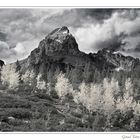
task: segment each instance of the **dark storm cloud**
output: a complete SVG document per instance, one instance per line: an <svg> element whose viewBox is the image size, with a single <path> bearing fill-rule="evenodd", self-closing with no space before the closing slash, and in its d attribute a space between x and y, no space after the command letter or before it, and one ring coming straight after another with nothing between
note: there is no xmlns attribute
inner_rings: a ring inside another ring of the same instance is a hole
<svg viewBox="0 0 140 140"><path fill-rule="evenodd" d="M111 18L110 17L114 11L117 11L114 9L77 9L77 12L82 15L83 19L84 17L88 18L95 19L98 21L102 21L101 22L105 19Z"/></svg>
<svg viewBox="0 0 140 140"><path fill-rule="evenodd" d="M113 12L117 10L115 9L68 9L70 10L65 10L64 14L58 15L57 14L43 20L45 21L42 22L50 24L54 27L57 28L55 27L60 27L65 25L66 26L74 28L83 27L84 24L89 23L97 23L97 24L101 23L106 19L110 18Z"/></svg>
<svg viewBox="0 0 140 140"><path fill-rule="evenodd" d="M0 41L6 41L6 36L8 35L4 34L6 33L0 32Z"/></svg>
<svg viewBox="0 0 140 140"><path fill-rule="evenodd" d="M80 18L83 18L86 22L86 20L90 21L89 20L93 21L93 20L98 22L96 23L103 23L104 21L105 20L111 18L112 14L116 13L117 12L118 14L119 12L122 17L123 18L130 18L128 19L133 20L138 16L137 13L138 9L126 9L122 8L124 9L119 8L115 9L116 8L111 9L113 8L105 8L99 9L101 8L95 9L97 8L91 9L93 8L90 8L86 9L75 9L77 12L79 16L80 14ZM124 14L126 15L121 15L122 12L126 13Z"/></svg>

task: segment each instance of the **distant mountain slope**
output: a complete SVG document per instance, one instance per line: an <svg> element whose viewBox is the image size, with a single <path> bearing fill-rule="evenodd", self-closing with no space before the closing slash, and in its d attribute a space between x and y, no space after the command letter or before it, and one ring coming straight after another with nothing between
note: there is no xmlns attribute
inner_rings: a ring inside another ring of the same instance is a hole
<svg viewBox="0 0 140 140"><path fill-rule="evenodd" d="M97 52L97 54L90 54L93 58L95 61L99 61L101 63L107 64L107 63L113 66L111 67L114 68L116 69L114 70L119 70L119 69L121 70L130 71L134 69L139 65L140 65L140 60L129 56L125 56L120 53L114 52L106 48L103 49Z"/></svg>

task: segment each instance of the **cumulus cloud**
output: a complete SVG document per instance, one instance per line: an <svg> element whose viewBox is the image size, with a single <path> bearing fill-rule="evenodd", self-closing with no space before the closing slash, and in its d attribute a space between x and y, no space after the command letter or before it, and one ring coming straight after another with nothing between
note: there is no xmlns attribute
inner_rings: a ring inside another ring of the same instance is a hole
<svg viewBox="0 0 140 140"><path fill-rule="evenodd" d="M11 55L15 55L14 52L15 51L10 50L9 46L6 42L0 41L0 57L5 60L10 59Z"/></svg>
<svg viewBox="0 0 140 140"><path fill-rule="evenodd" d="M54 29L52 25L44 21L54 15L59 15L63 14L64 9L0 9L0 20L1 18L0 25L0 30L2 30L2 32L0 32L0 41L4 41L1 43L0 44L0 59L2 59L8 62L12 62L17 60L18 59L22 59L26 57L30 54L31 50L37 47L42 38L44 38L50 31ZM2 44L5 43L5 45Z"/></svg>
<svg viewBox="0 0 140 140"><path fill-rule="evenodd" d="M135 57L139 57L139 55L134 51L139 51L140 43L140 10L136 9L126 9L122 10L119 10L113 11L111 15L109 17L102 20L102 23L84 23L84 25L83 26L76 29L77 30L72 30L74 33L76 37L79 44L80 50L88 52L95 52L103 48L108 48L112 49L116 51L119 51L125 54L131 55Z"/></svg>

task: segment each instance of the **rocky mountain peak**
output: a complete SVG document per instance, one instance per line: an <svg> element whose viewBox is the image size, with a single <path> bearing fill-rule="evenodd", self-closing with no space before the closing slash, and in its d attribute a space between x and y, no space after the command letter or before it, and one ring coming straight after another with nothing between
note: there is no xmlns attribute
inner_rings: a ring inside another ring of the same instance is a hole
<svg viewBox="0 0 140 140"><path fill-rule="evenodd" d="M48 55L61 52L61 53L66 54L77 54L79 52L78 45L75 39L69 31L69 29L65 26L64 26L60 28L57 28L47 35L40 43L38 48L42 50L43 48L43 52L45 49L45 54Z"/></svg>
<svg viewBox="0 0 140 140"><path fill-rule="evenodd" d="M73 35L70 33L69 29L65 26L64 26L60 28L57 28L50 33L41 41L40 42L38 48L37 48L31 52L30 57L29 55L30 61L31 63L35 64L42 63L40 62L44 61L46 62L49 57L53 57L54 60L56 58L58 60L62 59L62 57L69 56L73 56L77 55L77 56L81 53L78 48L78 45Z"/></svg>
<svg viewBox="0 0 140 140"><path fill-rule="evenodd" d="M64 39L65 41L69 36L73 36L69 33L69 29L65 26L64 26L60 28L58 28L54 30L46 36L46 39L51 40L49 41L53 40L60 43L63 43Z"/></svg>
<svg viewBox="0 0 140 140"><path fill-rule="evenodd" d="M54 29L51 33L48 34L49 38L51 36L57 36L58 35L59 36L64 35L68 35L69 34L69 30L68 27L64 26L63 27Z"/></svg>
<svg viewBox="0 0 140 140"><path fill-rule="evenodd" d="M50 72L55 73L56 69L58 69L62 71L66 71L66 69L75 69L80 72L83 73L86 68L93 74L94 73L90 71L94 71L97 69L99 72L106 73L106 71L121 71L119 70L126 71L133 71L140 68L140 60L129 56L125 56L118 52L114 52L113 50L106 48L103 49L98 51L97 53L93 53L87 54L83 52L82 52L78 49L78 45L74 37L66 26L64 26L60 28L57 28L47 35L39 44L38 48L34 49L31 53L29 57L20 63L21 67L21 71L26 71L26 69L33 69L38 73L43 73Z"/></svg>

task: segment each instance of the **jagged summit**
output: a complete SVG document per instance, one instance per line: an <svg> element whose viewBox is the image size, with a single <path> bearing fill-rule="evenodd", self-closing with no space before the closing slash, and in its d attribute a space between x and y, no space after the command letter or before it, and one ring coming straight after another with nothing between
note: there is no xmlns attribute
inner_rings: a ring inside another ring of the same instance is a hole
<svg viewBox="0 0 140 140"><path fill-rule="evenodd" d="M69 29L65 26L64 26L60 28L57 28L47 35L45 39L49 41L50 43L52 40L60 43L64 43L62 42L69 38L72 38L72 36L69 31Z"/></svg>
<svg viewBox="0 0 140 140"><path fill-rule="evenodd" d="M68 35L69 34L69 30L68 27L64 26L63 27L54 29L51 33L48 34L48 36L59 35L65 35L63 34Z"/></svg>
<svg viewBox="0 0 140 140"><path fill-rule="evenodd" d="M69 29L65 26L64 26L60 28L57 28L47 35L40 43L38 48L41 50L45 51L45 54L48 55L61 52L61 53L68 54L68 53L71 54L77 54L79 52L78 45L75 39L69 31Z"/></svg>
<svg viewBox="0 0 140 140"><path fill-rule="evenodd" d="M40 42L38 48L34 49L31 53L28 60L28 64L39 64L50 62L49 58L50 59L53 59L53 61L59 61L63 59L63 61L65 57L65 59L69 59L65 61L71 61L71 63L77 63L74 60L74 56L76 57L80 57L82 53L80 51L78 48L78 45L74 37L70 32L68 28L65 26L64 26L60 28L57 28L50 33L41 41Z"/></svg>

